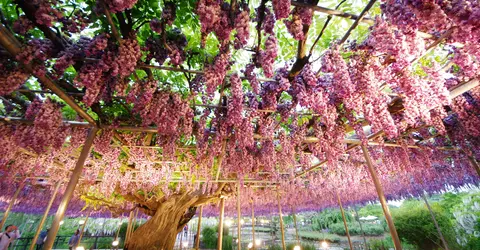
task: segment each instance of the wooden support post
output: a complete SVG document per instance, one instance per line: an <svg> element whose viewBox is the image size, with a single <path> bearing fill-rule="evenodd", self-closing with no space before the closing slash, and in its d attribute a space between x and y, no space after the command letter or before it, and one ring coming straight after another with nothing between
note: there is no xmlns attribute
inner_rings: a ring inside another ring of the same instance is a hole
<svg viewBox="0 0 480 250"><path fill-rule="evenodd" d="M42 230L43 226L45 222L48 217L49 212L56 197L58 191L61 185L61 181L58 181L56 184L49 202L43 216L40 221L38 227L34 236L31 244L29 250L33 250L34 249L39 236Z"/></svg>
<svg viewBox="0 0 480 250"><path fill-rule="evenodd" d="M183 244L182 245L183 239L183 233L184 235L183 228L180 233L180 240L179 244L180 250L182 250Z"/></svg>
<svg viewBox="0 0 480 250"><path fill-rule="evenodd" d="M130 236L130 232L132 225L133 217L134 215L134 211L130 211L127 227L125 238L125 245L126 245L128 241Z"/></svg>
<svg viewBox="0 0 480 250"><path fill-rule="evenodd" d="M384 214L395 246L395 250L402 250L401 243L397 232L391 215L388 207L386 199L384 195L383 189L374 168L373 163L369 154L368 150L365 145L361 145L362 150L370 173L374 183Z"/></svg>
<svg viewBox="0 0 480 250"><path fill-rule="evenodd" d="M199 216L198 221L197 229L197 233L195 241L195 249L198 250L199 250L200 239L201 229L201 223L203 212L203 206L200 206Z"/></svg>
<svg viewBox="0 0 480 250"><path fill-rule="evenodd" d="M296 237L297 244L300 244L300 241L298 233L297 219L296 218L295 207L292 207L292 211L294 222Z"/></svg>
<svg viewBox="0 0 480 250"><path fill-rule="evenodd" d="M4 231L4 228L3 228L5 224L9 214L20 192L23 188L26 180L22 180L24 181L20 182L18 187L9 203L9 204L3 216L2 220L0 224L0 231Z"/></svg>
<svg viewBox="0 0 480 250"><path fill-rule="evenodd" d="M63 218L69 202L72 197L82 172L84 164L86 160L90 154L91 148L98 129L95 127L90 130L82 150L72 174L61 201L59 205L54 219L51 226L47 237L47 241L45 242L44 249L52 249L57 234L60 226L60 222Z"/></svg>
<svg viewBox="0 0 480 250"><path fill-rule="evenodd" d="M123 223L123 217L120 221L119 225L118 226L117 232L116 232L114 240L117 240L119 243L120 246L120 242L119 238L118 238L121 227L121 226ZM103 230L106 222L106 218L105 217L102 227L102 235L104 231ZM96 248L97 237L96 237L94 245ZM110 249L118 249L118 245L112 248ZM124 241L124 246L126 242L127 241Z"/></svg>
<svg viewBox="0 0 480 250"><path fill-rule="evenodd" d="M365 246L365 249L368 249L368 245L367 244L365 232L364 232L362 224L360 221L358 213L356 206L354 206L354 208L355 214L361 230Z"/></svg>
<svg viewBox="0 0 480 250"><path fill-rule="evenodd" d="M352 250L354 249L353 246L350 236L347 223L346 218L344 211L339 194L336 192L338 203L341 211L341 215L342 215L344 225L346 232L346 233L350 248Z"/></svg>
<svg viewBox="0 0 480 250"><path fill-rule="evenodd" d="M277 188L277 195L279 215L280 227L281 231L282 249L285 250L286 250L285 235L284 229L284 225L282 216L281 203L281 199Z"/></svg>
<svg viewBox="0 0 480 250"><path fill-rule="evenodd" d="M130 236L134 233L135 229L136 221L137 223L138 211L139 211L138 206L135 210L134 215L132 222L131 229L130 227L130 232L129 236Z"/></svg>
<svg viewBox="0 0 480 250"><path fill-rule="evenodd" d="M252 210L252 219L251 217L252 221L252 248L253 250L256 249L255 238L255 224L254 207L254 203L253 198L251 198Z"/></svg>
<svg viewBox="0 0 480 250"><path fill-rule="evenodd" d="M80 231L79 239L77 244L76 247L81 243L81 240L83 236L86 225L87 224L90 213L90 210L87 215Z"/></svg>
<svg viewBox="0 0 480 250"><path fill-rule="evenodd" d="M480 178L480 167L478 163L474 157L469 155L467 155L468 158L473 168L474 168Z"/></svg>
<svg viewBox="0 0 480 250"><path fill-rule="evenodd" d="M449 250L448 245L442 233L440 226L439 226L434 214L429 204L426 195L425 197L425 192L424 194L423 192L422 197L431 215L433 221L438 233L441 240L445 248L445 250Z"/></svg>
<svg viewBox="0 0 480 250"><path fill-rule="evenodd" d="M223 236L223 226L224 212L225 198L221 198L220 203L220 210L218 230L218 235L217 250L222 250Z"/></svg>
<svg viewBox="0 0 480 250"><path fill-rule="evenodd" d="M275 231L276 229L274 221L274 217L272 214L271 220L271 224L270 222L271 226L272 230L271 229L272 244L274 244L276 235L276 231Z"/></svg>
<svg viewBox="0 0 480 250"><path fill-rule="evenodd" d="M240 182L238 182L237 185L237 242L238 250L241 250L241 209L240 204L241 206L240 197Z"/></svg>
<svg viewBox="0 0 480 250"><path fill-rule="evenodd" d="M121 228L121 226L123 223L121 218L120 223L118 226L118 229L116 233L115 240L118 240L119 233ZM103 224L102 229L104 228L103 226L105 225L106 221L106 217L105 219L104 221L104 225ZM102 231L103 234L103 230Z"/></svg>

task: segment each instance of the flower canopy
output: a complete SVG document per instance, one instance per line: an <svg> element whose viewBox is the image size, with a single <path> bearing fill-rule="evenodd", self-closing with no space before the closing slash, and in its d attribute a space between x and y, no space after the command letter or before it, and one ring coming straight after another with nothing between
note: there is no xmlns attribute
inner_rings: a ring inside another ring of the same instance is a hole
<svg viewBox="0 0 480 250"><path fill-rule="evenodd" d="M225 195L232 196L239 190L242 212L253 206L261 214L273 213L278 201L287 208L302 212L337 206L337 194L347 206L379 199L360 146L365 146L388 199L398 199L478 184L480 151L480 6L477 0L411 0L322 2L319 8L318 1L260 0L253 1L195 0L170 1L118 0L69 1L65 0L6 1L2 8L0 75L1 112L0 137L0 173L2 177L0 203L3 209L15 191L15 183L27 181L31 183L21 196L24 201L17 209L28 212L41 212L51 189L37 183L39 179L48 184L67 181L83 150L89 150L69 213L80 213L85 204L103 213L108 210L118 214L138 206L147 214L155 209L150 201L164 201L179 194L194 192L214 196L227 186ZM235 212L236 198L226 200L227 214ZM87 147L86 139L89 132L96 135L91 148ZM218 209L207 207L205 213L214 214ZM200 198L195 206L205 201Z"/></svg>

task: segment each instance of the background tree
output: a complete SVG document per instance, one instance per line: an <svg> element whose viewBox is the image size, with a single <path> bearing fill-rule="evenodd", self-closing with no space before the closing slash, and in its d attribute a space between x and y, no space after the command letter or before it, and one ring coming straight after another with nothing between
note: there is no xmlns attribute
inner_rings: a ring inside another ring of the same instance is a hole
<svg viewBox="0 0 480 250"><path fill-rule="evenodd" d="M428 209L420 201L408 201L406 205L396 210L393 215L398 232L402 239L418 247L418 249L437 249L442 248L442 244ZM447 211L446 213L437 203L433 203L432 208L439 226L451 249L457 249L455 232Z"/></svg>

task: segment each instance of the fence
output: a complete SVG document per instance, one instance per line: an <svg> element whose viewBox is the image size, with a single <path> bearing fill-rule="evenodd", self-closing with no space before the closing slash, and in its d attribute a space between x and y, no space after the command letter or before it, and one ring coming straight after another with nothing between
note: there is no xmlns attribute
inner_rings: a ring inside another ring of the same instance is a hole
<svg viewBox="0 0 480 250"><path fill-rule="evenodd" d="M115 248L112 247L112 243L114 240L115 236L83 236L79 246L83 246L86 249L119 249L123 248L123 242L124 241L120 240L119 245ZM33 237L23 237L16 240L13 246L10 247L10 249L15 250L28 250L32 242ZM56 249L68 249L68 242L71 236L57 236L53 248Z"/></svg>

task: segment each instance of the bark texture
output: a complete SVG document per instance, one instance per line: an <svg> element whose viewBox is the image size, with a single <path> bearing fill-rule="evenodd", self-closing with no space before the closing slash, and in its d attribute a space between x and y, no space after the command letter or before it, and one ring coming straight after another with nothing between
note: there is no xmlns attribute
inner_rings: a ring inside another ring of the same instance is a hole
<svg viewBox="0 0 480 250"><path fill-rule="evenodd" d="M188 192L172 195L167 198L163 197L159 201L145 200L141 201L137 195L126 195L125 199L137 202L139 207L147 214L152 216L149 220L134 231L126 244L125 249L132 250L148 249L155 250L168 250L173 249L177 235L194 215L198 206L204 204L218 201L222 195L227 195L231 193L230 186L220 185L215 193L209 195L203 194L198 190L193 192Z"/></svg>

